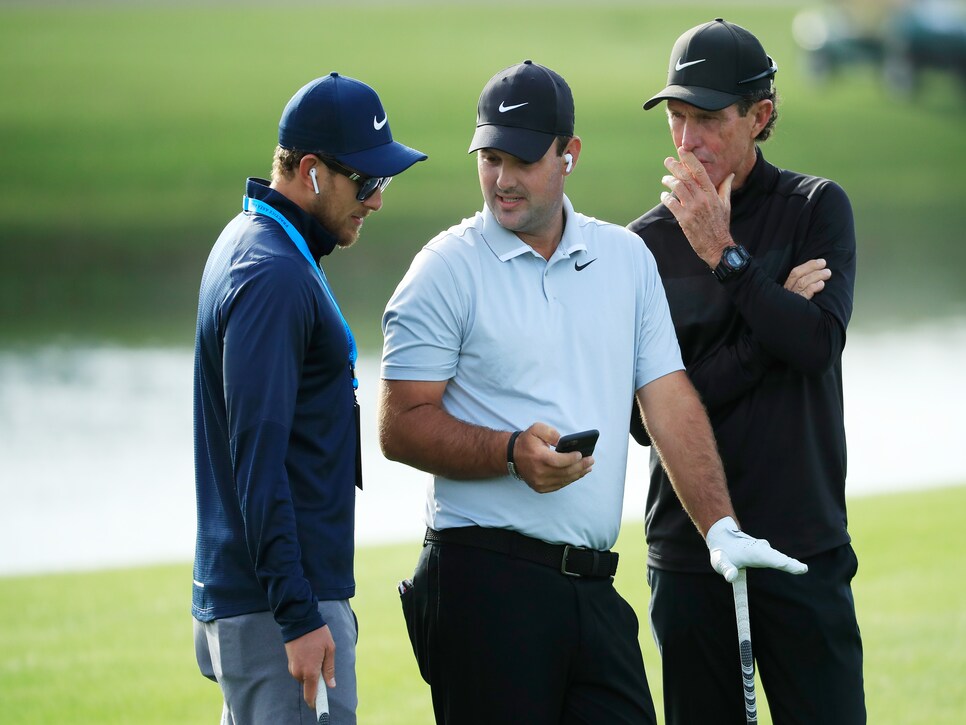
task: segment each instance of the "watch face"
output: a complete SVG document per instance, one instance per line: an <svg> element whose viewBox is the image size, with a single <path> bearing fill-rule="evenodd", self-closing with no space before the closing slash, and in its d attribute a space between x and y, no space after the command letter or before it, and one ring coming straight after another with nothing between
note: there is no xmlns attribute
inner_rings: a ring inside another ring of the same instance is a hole
<svg viewBox="0 0 966 725"><path fill-rule="evenodd" d="M718 266L713 271L715 275L719 280L723 281L728 278L733 274L740 273L748 264L750 257L743 247L737 246L732 246L724 249Z"/></svg>

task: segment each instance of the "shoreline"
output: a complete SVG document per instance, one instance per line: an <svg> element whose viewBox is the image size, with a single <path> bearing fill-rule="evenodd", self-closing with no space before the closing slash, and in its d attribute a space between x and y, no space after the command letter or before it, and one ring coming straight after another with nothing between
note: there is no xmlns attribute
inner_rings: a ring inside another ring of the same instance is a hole
<svg viewBox="0 0 966 725"><path fill-rule="evenodd" d="M189 560L193 557L195 518L191 430L191 349L60 348L51 346L28 351L0 351L0 495L0 576L94 570ZM966 484L966 457L960 453L964 431L961 412L966 406L966 377L960 373L966 357L966 319L875 334L851 333L844 358L846 424L849 446L848 498L878 494ZM377 447L375 411L379 360L365 355L359 366L366 488L357 498L357 547L419 541L427 475L385 459ZM648 450L630 443L623 519L631 522L643 520Z"/></svg>

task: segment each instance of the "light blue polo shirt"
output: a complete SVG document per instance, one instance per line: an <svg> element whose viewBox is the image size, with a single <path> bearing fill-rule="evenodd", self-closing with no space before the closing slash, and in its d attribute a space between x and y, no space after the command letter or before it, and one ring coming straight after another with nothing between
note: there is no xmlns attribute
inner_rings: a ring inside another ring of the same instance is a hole
<svg viewBox="0 0 966 725"><path fill-rule="evenodd" d="M623 228L577 213L564 196L565 230L560 244L549 262L498 223L488 208L435 237L418 254L390 300L383 319L384 349L381 377L388 380L448 381L442 403L446 411L460 420L498 430L526 429L536 421L547 423L563 434L596 427L600 432L592 473L557 492L540 495L510 475L467 482L435 476L428 489L426 523L434 529L468 526L508 528L545 541L605 549L616 543L621 517L629 435L628 424L634 392L651 381L684 367L654 258L639 237Z"/></svg>

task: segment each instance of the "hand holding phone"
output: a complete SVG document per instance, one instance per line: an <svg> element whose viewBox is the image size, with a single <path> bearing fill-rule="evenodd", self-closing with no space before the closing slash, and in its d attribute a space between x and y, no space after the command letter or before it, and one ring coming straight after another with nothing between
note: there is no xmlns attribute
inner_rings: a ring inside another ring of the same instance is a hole
<svg viewBox="0 0 966 725"><path fill-rule="evenodd" d="M585 458L593 454L599 435L599 431L595 429L583 431L562 436L559 440L556 446L556 452L561 453L568 453L574 451L579 451Z"/></svg>

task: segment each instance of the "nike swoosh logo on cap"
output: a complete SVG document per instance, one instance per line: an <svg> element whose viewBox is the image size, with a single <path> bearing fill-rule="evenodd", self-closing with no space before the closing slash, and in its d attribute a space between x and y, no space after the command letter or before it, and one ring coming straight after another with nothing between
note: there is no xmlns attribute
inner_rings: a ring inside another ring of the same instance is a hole
<svg viewBox="0 0 966 725"><path fill-rule="evenodd" d="M526 105L530 102L526 102L514 105L509 106L505 106L502 100L498 109L500 113L504 113L521 107Z"/></svg>
<svg viewBox="0 0 966 725"><path fill-rule="evenodd" d="M387 114L381 122L377 120L376 116L373 117L373 125L375 130L380 130L386 125L388 118Z"/></svg>
<svg viewBox="0 0 966 725"><path fill-rule="evenodd" d="M682 63L683 58L679 58L675 66L675 70L679 71L685 68L696 64L701 63L706 61L706 59L703 59Z"/></svg>

